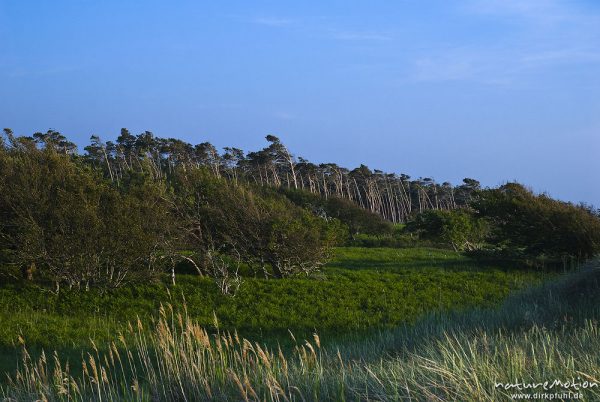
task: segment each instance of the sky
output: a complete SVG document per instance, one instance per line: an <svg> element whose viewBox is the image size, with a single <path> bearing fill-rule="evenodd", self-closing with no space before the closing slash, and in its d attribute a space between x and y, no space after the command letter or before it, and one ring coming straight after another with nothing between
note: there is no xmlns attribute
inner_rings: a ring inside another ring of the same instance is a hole
<svg viewBox="0 0 600 402"><path fill-rule="evenodd" d="M465 177L476 178L488 187L515 180L562 200L600 205L600 1L594 0L467 0L178 1L0 0L0 124L23 136L54 128L83 147L93 133L105 140L115 139L123 126L136 134L149 129L157 136L178 138L194 143L209 141L218 147L232 146L251 151L264 147L266 134L276 135L296 154L317 163L333 162L351 169L363 163L371 168L458 183Z"/></svg>

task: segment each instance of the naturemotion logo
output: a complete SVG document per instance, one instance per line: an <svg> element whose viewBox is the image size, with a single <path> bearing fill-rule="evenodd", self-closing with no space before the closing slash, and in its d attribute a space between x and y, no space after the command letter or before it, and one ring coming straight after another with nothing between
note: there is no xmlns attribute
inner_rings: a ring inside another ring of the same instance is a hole
<svg viewBox="0 0 600 402"><path fill-rule="evenodd" d="M539 382L528 382L524 381L506 382L495 382L495 388L507 391L516 391L520 392L535 391L535 393L517 393L509 395L513 399L540 399L551 400L556 399L560 400L565 399L583 399L583 395L580 391L596 388L600 385L600 382L594 381L583 380L578 376L577 379L573 378L565 380L556 379Z"/></svg>

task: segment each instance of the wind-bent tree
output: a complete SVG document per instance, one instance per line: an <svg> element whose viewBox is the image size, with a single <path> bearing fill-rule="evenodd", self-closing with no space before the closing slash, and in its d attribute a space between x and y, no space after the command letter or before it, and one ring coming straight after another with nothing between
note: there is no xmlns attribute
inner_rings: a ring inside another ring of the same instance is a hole
<svg viewBox="0 0 600 402"><path fill-rule="evenodd" d="M305 190L325 198L334 197L346 199L394 223L405 222L415 213L430 209L449 210L467 205L479 189L479 183L472 179L465 179L464 184L454 187L448 183L439 184L430 178L411 179L409 175L398 175L370 169L363 165L351 170L332 163L314 164L301 157L295 158L278 137L271 135L266 136L268 146L260 150L247 153L238 148L226 147L221 155L212 144L205 142L195 145L171 138L166 139L154 137L150 131L133 136L127 129L122 129L116 143L109 141L103 144L97 136L93 136L90 145L84 149L88 152L87 157L97 165L102 167L111 180L118 182L126 171L144 172L158 179L172 173L177 166L186 169L204 167L217 177L224 176L237 181L241 180L270 186ZM22 142L30 141L25 137L21 137Z"/></svg>

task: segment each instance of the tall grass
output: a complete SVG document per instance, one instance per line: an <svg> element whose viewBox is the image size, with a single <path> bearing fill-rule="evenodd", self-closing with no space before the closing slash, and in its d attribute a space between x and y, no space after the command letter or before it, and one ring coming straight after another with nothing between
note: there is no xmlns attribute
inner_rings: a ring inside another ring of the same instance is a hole
<svg viewBox="0 0 600 402"><path fill-rule="evenodd" d="M177 312L169 305L162 309L152 331L147 331L139 320L110 344L107 352L100 352L96 346L78 362L82 369L82 374L73 374L72 362L63 362L57 354L45 355L33 360L24 347L21 366L0 392L6 401L105 401L110 400L151 401L256 400L279 401L339 400L490 401L508 400L511 392L494 386L498 382L540 382L557 380L600 382L600 335L596 320L600 315L600 269L597 263L579 272L570 274L554 282L512 296L498 309L431 315L416 323L381 333L361 342L324 347L316 333L312 339L297 342L293 350L284 352L279 348L269 348L241 337L235 332L208 332L188 317L185 311ZM598 387L582 391L587 400L600 399L600 391Z"/></svg>

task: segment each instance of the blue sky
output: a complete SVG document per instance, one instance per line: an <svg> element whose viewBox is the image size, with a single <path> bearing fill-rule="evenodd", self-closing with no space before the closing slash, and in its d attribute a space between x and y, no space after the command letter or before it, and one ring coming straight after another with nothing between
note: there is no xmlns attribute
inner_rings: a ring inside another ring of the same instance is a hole
<svg viewBox="0 0 600 402"><path fill-rule="evenodd" d="M364 163L373 168L457 183L470 176L491 187L515 179L561 199L600 204L600 1L516 0L262 1L18 1L0 0L0 124L24 135L55 128L83 146L92 133L112 140L123 126L136 133L149 129L159 136L175 136L194 143L210 141L219 147L234 146L249 150L262 148L266 134L278 135L295 154L316 162L335 162L348 168Z"/></svg>

